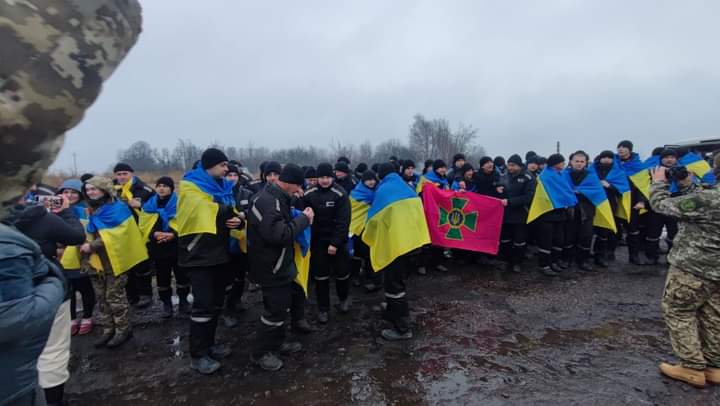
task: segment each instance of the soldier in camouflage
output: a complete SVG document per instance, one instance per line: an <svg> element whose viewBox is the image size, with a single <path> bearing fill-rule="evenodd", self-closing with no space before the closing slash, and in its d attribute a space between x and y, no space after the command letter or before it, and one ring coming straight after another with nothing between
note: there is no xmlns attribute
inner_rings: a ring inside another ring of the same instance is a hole
<svg viewBox="0 0 720 406"><path fill-rule="evenodd" d="M692 183L692 175L681 179L675 178L682 195L672 198L666 168L658 167L652 171L652 180L650 205L654 211L678 220L679 230L672 248L668 255L669 269L662 304L662 308L674 352L681 361L681 365L661 364L660 369L662 373L672 378L700 387L705 386L706 382L720 384L720 189L704 189Z"/></svg>
<svg viewBox="0 0 720 406"><path fill-rule="evenodd" d="M113 72L136 42L141 30L141 9L138 0L0 0L0 125L0 220L7 216L9 207L33 185L39 182L61 148L65 133L80 122L85 112L99 95L102 84ZM27 405L42 402L42 392L37 392L37 358L47 337L59 303L48 298L62 298L62 285L48 283L54 278L32 273L45 268L20 265L40 262L42 255L36 244L30 242L12 227L0 223L0 252L6 254L27 252L30 258L22 263L12 255L0 256L0 283L4 284L5 292L26 293L9 285L14 282L24 290L31 288L42 306L31 305L0 293L0 305L6 324L0 327L0 338L3 336L0 367L0 404ZM7 324L16 308L18 313L26 314L28 308L47 309L47 313L34 315L35 330L30 330L29 325L15 327ZM18 336L7 333L19 330L27 332ZM48 295L44 298L39 294L41 290Z"/></svg>

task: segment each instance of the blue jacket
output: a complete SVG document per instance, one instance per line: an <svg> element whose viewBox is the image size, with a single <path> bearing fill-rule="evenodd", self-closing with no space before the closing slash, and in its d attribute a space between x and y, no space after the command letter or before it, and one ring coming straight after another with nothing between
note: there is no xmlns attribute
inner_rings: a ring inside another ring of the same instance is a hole
<svg viewBox="0 0 720 406"><path fill-rule="evenodd" d="M8 403L34 390L38 383L37 360L46 343L58 308L63 301L64 291L61 279L55 277L60 271L46 260L37 244L12 227L0 223L0 361L0 406Z"/></svg>

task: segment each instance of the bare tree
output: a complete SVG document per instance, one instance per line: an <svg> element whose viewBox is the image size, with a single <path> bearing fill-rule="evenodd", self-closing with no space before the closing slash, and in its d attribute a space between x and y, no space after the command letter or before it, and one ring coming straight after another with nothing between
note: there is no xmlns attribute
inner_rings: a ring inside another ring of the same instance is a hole
<svg viewBox="0 0 720 406"><path fill-rule="evenodd" d="M357 153L357 158L358 163L363 162L367 164L370 164L373 157L373 146L368 140L358 146Z"/></svg>
<svg viewBox="0 0 720 406"><path fill-rule="evenodd" d="M413 123L410 128L409 143L416 155L425 159L436 155L434 140L435 131L434 131L432 123L424 118L424 116L420 114L416 114L413 118Z"/></svg>
<svg viewBox="0 0 720 406"><path fill-rule="evenodd" d="M131 145L127 150L121 150L118 154L118 160L130 165L137 171L153 171L158 169L158 164L155 158L155 152L150 145L150 144L144 141L137 141Z"/></svg>
<svg viewBox="0 0 720 406"><path fill-rule="evenodd" d="M196 161L200 159L202 152L200 148L192 143L190 140L179 139L177 144L172 153L174 164L178 166L182 170L187 170L191 168Z"/></svg>
<svg viewBox="0 0 720 406"><path fill-rule="evenodd" d="M330 151L335 159L341 156L345 156L352 161L354 157L353 158L354 152L354 146L351 144L344 144L338 140L332 139L330 143Z"/></svg>

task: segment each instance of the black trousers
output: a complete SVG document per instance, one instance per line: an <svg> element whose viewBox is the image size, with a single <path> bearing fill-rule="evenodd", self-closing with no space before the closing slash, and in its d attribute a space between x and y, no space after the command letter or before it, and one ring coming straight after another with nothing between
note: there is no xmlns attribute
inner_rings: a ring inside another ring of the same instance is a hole
<svg viewBox="0 0 720 406"><path fill-rule="evenodd" d="M610 253L614 253L618 242L618 234L615 233L608 229L599 227L594 227L595 240L593 248L594 256L598 259L606 259ZM616 219L616 224L618 224L619 219Z"/></svg>
<svg viewBox="0 0 720 406"><path fill-rule="evenodd" d="M626 240L628 248L628 253L630 257L638 256L643 248L644 231L645 231L644 223L646 222L647 214L640 215L640 211L632 208L629 221L622 220L622 228L624 228L626 232Z"/></svg>
<svg viewBox="0 0 720 406"><path fill-rule="evenodd" d="M529 231L529 226L524 223L511 224L509 223L503 223L500 240L501 240L500 251L501 255L505 260L514 265L522 263L524 259Z"/></svg>
<svg viewBox="0 0 720 406"><path fill-rule="evenodd" d="M95 293L89 274L79 274L68 278L70 289L71 287L70 298L71 301L70 305L71 319L76 321L77 317L76 310L77 305L76 292L80 292L83 306L83 318L91 318L93 314L96 301Z"/></svg>
<svg viewBox="0 0 720 406"><path fill-rule="evenodd" d="M226 309L231 312L235 310L236 306L241 303L242 296L244 292L246 275L248 264L248 258L246 254L240 255L230 255L231 260L227 265L226 277L227 276L225 291L226 303Z"/></svg>
<svg viewBox="0 0 720 406"><path fill-rule="evenodd" d="M549 267L551 263L559 262L565 243L565 222L559 221L549 221L541 219L535 222L535 229L537 233L538 253L538 265L541 267Z"/></svg>
<svg viewBox="0 0 720 406"><path fill-rule="evenodd" d="M190 335L189 342L191 357L197 358L208 355L210 347L214 345L218 316L221 310L224 300L226 280L226 263L207 267L193 267L189 269L194 300L191 314Z"/></svg>
<svg viewBox="0 0 720 406"><path fill-rule="evenodd" d="M152 296L152 272L150 260L147 260L140 263L129 270L126 285L126 292L129 302L136 303L140 296Z"/></svg>
<svg viewBox="0 0 720 406"><path fill-rule="evenodd" d="M190 277L187 269L178 266L176 258L159 258L154 260L156 276L158 295L161 301L168 303L171 301L172 293L172 278L174 274L176 285L176 292L179 297L186 298L190 292Z"/></svg>
<svg viewBox="0 0 720 406"><path fill-rule="evenodd" d="M284 285L268 287L263 285L262 289L264 310L260 318L253 353L257 356L261 356L268 352L274 352L278 350L285 340L285 323L289 312L293 324L304 318L304 312L305 294L302 288L296 282L292 282Z"/></svg>
<svg viewBox="0 0 720 406"><path fill-rule="evenodd" d="M406 268L407 256L401 256L396 259L389 265L383 269L384 277L384 285L385 297L387 305L383 318L387 321L391 323L398 332L403 333L407 332L410 328L409 313L409 307L406 295L406 287L404 281L404 275Z"/></svg>
<svg viewBox="0 0 720 406"><path fill-rule="evenodd" d="M562 258L564 261L571 262L575 261L580 262L586 261L590 256L590 251L592 242L593 230L593 218L582 219L579 209L576 209L574 217L565 223L565 229L564 233L565 242L563 248Z"/></svg>
<svg viewBox="0 0 720 406"><path fill-rule="evenodd" d="M336 292L340 301L346 300L349 294L350 258L345 245L338 247L335 255L329 255L327 251L330 243L324 242L320 242L312 245L311 249L310 270L316 285L316 292L319 311L324 312L329 311L330 305L329 283L332 274L335 278Z"/></svg>
<svg viewBox="0 0 720 406"><path fill-rule="evenodd" d="M667 230L667 239L670 246L678 230L677 220L650 210L646 215L647 224L645 240L645 252L648 258L652 260L659 258L659 240L664 226Z"/></svg>

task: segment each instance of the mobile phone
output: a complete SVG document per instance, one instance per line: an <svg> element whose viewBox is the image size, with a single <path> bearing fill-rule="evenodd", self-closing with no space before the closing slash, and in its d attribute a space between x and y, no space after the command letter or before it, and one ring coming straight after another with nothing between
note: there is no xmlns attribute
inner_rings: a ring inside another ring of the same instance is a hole
<svg viewBox="0 0 720 406"><path fill-rule="evenodd" d="M36 197L36 201L41 204L50 209L58 209L62 208L63 204L63 198L60 196L55 196L41 195Z"/></svg>

